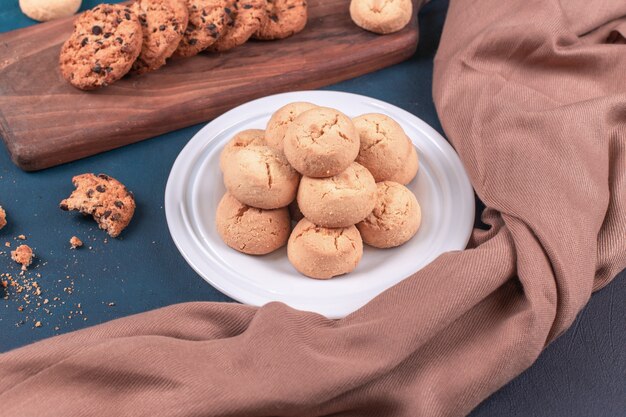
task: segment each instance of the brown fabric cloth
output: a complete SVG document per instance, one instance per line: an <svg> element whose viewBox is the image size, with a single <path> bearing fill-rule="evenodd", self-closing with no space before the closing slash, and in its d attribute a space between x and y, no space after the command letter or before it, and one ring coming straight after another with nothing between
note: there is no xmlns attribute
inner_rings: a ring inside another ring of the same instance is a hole
<svg viewBox="0 0 626 417"><path fill-rule="evenodd" d="M0 356L0 416L301 416L463 416L487 396L532 364L544 347L567 328L591 295L626 266L626 48L622 45L626 20L626 3L613 0L452 0L435 64L434 97L443 126L463 160L477 193L488 208L482 217L491 229L473 233L473 249L447 254L343 320L333 321L273 303L259 309L232 304L200 303L176 305L41 342Z"/></svg>

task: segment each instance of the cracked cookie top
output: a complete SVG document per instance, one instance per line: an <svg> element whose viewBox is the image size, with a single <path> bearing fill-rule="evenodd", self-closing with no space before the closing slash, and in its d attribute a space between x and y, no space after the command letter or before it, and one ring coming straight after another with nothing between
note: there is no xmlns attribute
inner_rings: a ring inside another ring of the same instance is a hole
<svg viewBox="0 0 626 417"><path fill-rule="evenodd" d="M219 203L216 213L216 225L218 232L226 244L237 251L252 255L263 255L271 252L285 245L289 237L291 225L288 209L284 208L269 210L260 209L248 206L240 202L227 192Z"/></svg>
<svg viewBox="0 0 626 417"><path fill-rule="evenodd" d="M284 146L284 140L287 129L292 122L301 114L306 111L318 107L314 104L305 102L294 102L286 105L277 110L271 117L267 125L265 133L265 137L267 144L276 148L282 151Z"/></svg>
<svg viewBox="0 0 626 417"><path fill-rule="evenodd" d="M396 32L404 28L409 22L413 15L413 9L412 0L352 0L350 6L350 16L357 26L369 31L380 34L387 34Z"/></svg>
<svg viewBox="0 0 626 417"><path fill-rule="evenodd" d="M363 248L361 236L355 226L344 228L326 228L317 226L304 217L295 227L289 239L288 246L288 257L290 261L299 272L312 278L321 279L327 279L353 271L358 264L362 256Z"/></svg>
<svg viewBox="0 0 626 417"><path fill-rule="evenodd" d="M227 189L236 199L249 206L266 209L272 209L286 206L294 200L300 179L300 175L291 167L283 154L279 151L268 146L260 145L251 145L231 154L230 158L224 162L223 168L224 182Z"/></svg>
<svg viewBox="0 0 626 417"><path fill-rule="evenodd" d="M232 154L249 146L260 145L266 145L265 134L265 130L255 129L248 129L237 133L225 146L220 154L220 169L224 172L224 167L227 162L232 156Z"/></svg>
<svg viewBox="0 0 626 417"><path fill-rule="evenodd" d="M356 160L370 171L377 182L390 180L402 170L411 155L412 143L400 125L388 116L381 114L372 113L359 116L352 120L360 137L360 149Z"/></svg>
<svg viewBox="0 0 626 417"><path fill-rule="evenodd" d="M346 227L356 224L370 214L376 202L377 188L374 179L368 170L354 161L346 170L332 177L324 178L317 178L303 177L299 188L297 197L298 205L304 216L317 225L327 227Z"/></svg>
<svg viewBox="0 0 626 417"><path fill-rule="evenodd" d="M415 196L409 189L402 185L391 181L385 181L377 184L377 195L376 204L371 214L362 221L357 226L365 243L371 246L379 248L387 248L399 246L411 239L416 233L421 223L421 209Z"/></svg>
<svg viewBox="0 0 626 417"><path fill-rule="evenodd" d="M360 143L358 133L350 118L337 110L324 107L316 107L300 114L288 127L285 135L284 152L290 164L303 175L316 178L333 176L343 171L354 161L358 154Z"/></svg>

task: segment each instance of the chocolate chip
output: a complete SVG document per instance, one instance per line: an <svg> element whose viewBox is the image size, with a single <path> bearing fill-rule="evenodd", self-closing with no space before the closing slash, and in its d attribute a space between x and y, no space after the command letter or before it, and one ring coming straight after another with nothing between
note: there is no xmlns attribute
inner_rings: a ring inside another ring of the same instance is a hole
<svg viewBox="0 0 626 417"><path fill-rule="evenodd" d="M111 220L114 221L119 221L121 219L121 215L119 213L115 213L111 216Z"/></svg>
<svg viewBox="0 0 626 417"><path fill-rule="evenodd" d="M224 9L225 13L230 15L232 12L233 11L229 8L227 7L225 8Z"/></svg>
<svg viewBox="0 0 626 417"><path fill-rule="evenodd" d="M102 70L101 66L99 65L101 64L96 64L92 69L92 71L98 74L100 74Z"/></svg>
<svg viewBox="0 0 626 417"><path fill-rule="evenodd" d="M118 17L117 19L116 17L116 22L118 25L122 23L122 19Z"/></svg>
<svg viewBox="0 0 626 417"><path fill-rule="evenodd" d="M109 217L110 215L111 217L112 211L110 210L106 210L103 214L103 216L105 219Z"/></svg>
<svg viewBox="0 0 626 417"><path fill-rule="evenodd" d="M114 204L117 208L121 208L120 209L124 207L124 205L122 201L118 200L114 202Z"/></svg>
<svg viewBox="0 0 626 417"><path fill-rule="evenodd" d="M193 38L191 39L187 42L191 45L195 45L197 43L197 39Z"/></svg>
<svg viewBox="0 0 626 417"><path fill-rule="evenodd" d="M278 16L276 14L272 14L268 17L271 17L269 18L275 22L278 22L279 20Z"/></svg>
<svg viewBox="0 0 626 417"><path fill-rule="evenodd" d="M69 211L69 208L67 204L65 203L61 203L60 206L59 206L61 210L65 211Z"/></svg>
<svg viewBox="0 0 626 417"><path fill-rule="evenodd" d="M109 181L111 179L108 175L104 174L100 173L102 174L98 174L98 177L107 181Z"/></svg>
<svg viewBox="0 0 626 417"><path fill-rule="evenodd" d="M166 29L166 25L160 25L159 28L160 31L164 31Z"/></svg>
<svg viewBox="0 0 626 417"><path fill-rule="evenodd" d="M125 13L125 16L126 20L131 20L131 16L130 13L126 12L128 13Z"/></svg>
<svg viewBox="0 0 626 417"><path fill-rule="evenodd" d="M89 189L86 194L88 198L92 198L94 193L94 190L93 189Z"/></svg>
<svg viewBox="0 0 626 417"><path fill-rule="evenodd" d="M245 4L244 6L243 4L243 9L249 9L253 8L253 6L249 4Z"/></svg>
<svg viewBox="0 0 626 417"><path fill-rule="evenodd" d="M97 191L101 193L104 193L106 191L106 187L103 185L98 185L96 188Z"/></svg>
<svg viewBox="0 0 626 417"><path fill-rule="evenodd" d="M83 46L87 45L88 41L88 38L86 37L82 39L81 43L81 47L85 47Z"/></svg>
<svg viewBox="0 0 626 417"><path fill-rule="evenodd" d="M112 33L109 32L104 34L104 38L107 39L112 36Z"/></svg>
<svg viewBox="0 0 626 417"><path fill-rule="evenodd" d="M208 25L207 28L209 31L213 31L217 29L216 25L213 23L212 23Z"/></svg>
<svg viewBox="0 0 626 417"><path fill-rule="evenodd" d="M109 73L113 71L113 68L109 66L108 65L105 69L107 73Z"/></svg>
<svg viewBox="0 0 626 417"><path fill-rule="evenodd" d="M102 34L102 28L100 26L94 25L92 28L92 32L94 35L98 35Z"/></svg>
<svg viewBox="0 0 626 417"><path fill-rule="evenodd" d="M121 44L123 43L123 39L121 37L117 37L116 40L117 42Z"/></svg>

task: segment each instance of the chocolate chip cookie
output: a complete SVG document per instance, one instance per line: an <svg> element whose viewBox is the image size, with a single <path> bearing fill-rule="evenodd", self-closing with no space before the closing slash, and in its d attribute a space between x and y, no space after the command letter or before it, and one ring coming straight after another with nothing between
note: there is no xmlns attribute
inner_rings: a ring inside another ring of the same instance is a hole
<svg viewBox="0 0 626 417"><path fill-rule="evenodd" d="M267 5L267 0L235 0L231 16L232 19L225 34L207 49L211 51L223 52L243 44L255 33L268 18L265 9Z"/></svg>
<svg viewBox="0 0 626 417"><path fill-rule="evenodd" d="M143 30L143 43L141 53L133 65L132 72L136 74L141 74L158 69L165 64L167 58L171 56L178 46L187 28L188 12L185 0L138 0L134 5L134 9L138 16Z"/></svg>
<svg viewBox="0 0 626 417"><path fill-rule="evenodd" d="M229 0L186 0L189 16L188 25L181 41L175 52L176 56L187 57L194 56L215 43L220 36L226 31L232 10L228 6Z"/></svg>
<svg viewBox="0 0 626 417"><path fill-rule="evenodd" d="M63 210L77 210L84 214L92 215L101 229L106 230L111 237L117 237L131 220L136 206L132 193L121 183L115 179L105 174L94 175L92 172L73 177L72 181L76 189L69 198L62 200L59 207Z"/></svg>
<svg viewBox="0 0 626 417"><path fill-rule="evenodd" d="M80 89L87 90L95 89L112 83L123 77L128 72L141 51L142 41L142 31L140 22L135 12L128 6L103 4L83 13L75 22L73 33L63 46L60 55L60 67L63 77L74 86Z"/></svg>
<svg viewBox="0 0 626 417"><path fill-rule="evenodd" d="M262 40L267 40L282 39L293 35L303 30L307 22L307 5L306 0L267 0L266 12L267 18L255 34L254 38Z"/></svg>

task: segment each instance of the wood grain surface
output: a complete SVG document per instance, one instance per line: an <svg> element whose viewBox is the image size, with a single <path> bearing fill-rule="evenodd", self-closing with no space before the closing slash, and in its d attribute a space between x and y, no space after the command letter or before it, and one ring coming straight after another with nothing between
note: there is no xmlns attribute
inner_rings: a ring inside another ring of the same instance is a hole
<svg viewBox="0 0 626 417"><path fill-rule="evenodd" d="M366 32L354 25L349 16L349 0L311 0L309 4L309 22L304 31L289 39L269 42L253 41L223 54L202 54L193 58L171 60L164 68L140 77L130 76L106 88L89 92L77 90L62 79L58 67L58 57L61 45L72 31L72 18L40 24L0 35L0 132L14 162L24 170L38 170L78 159L211 119L244 102L260 97L281 92L317 88L380 69L406 59L414 53L418 39L417 19L414 15L409 27L393 35L380 36Z"/></svg>

